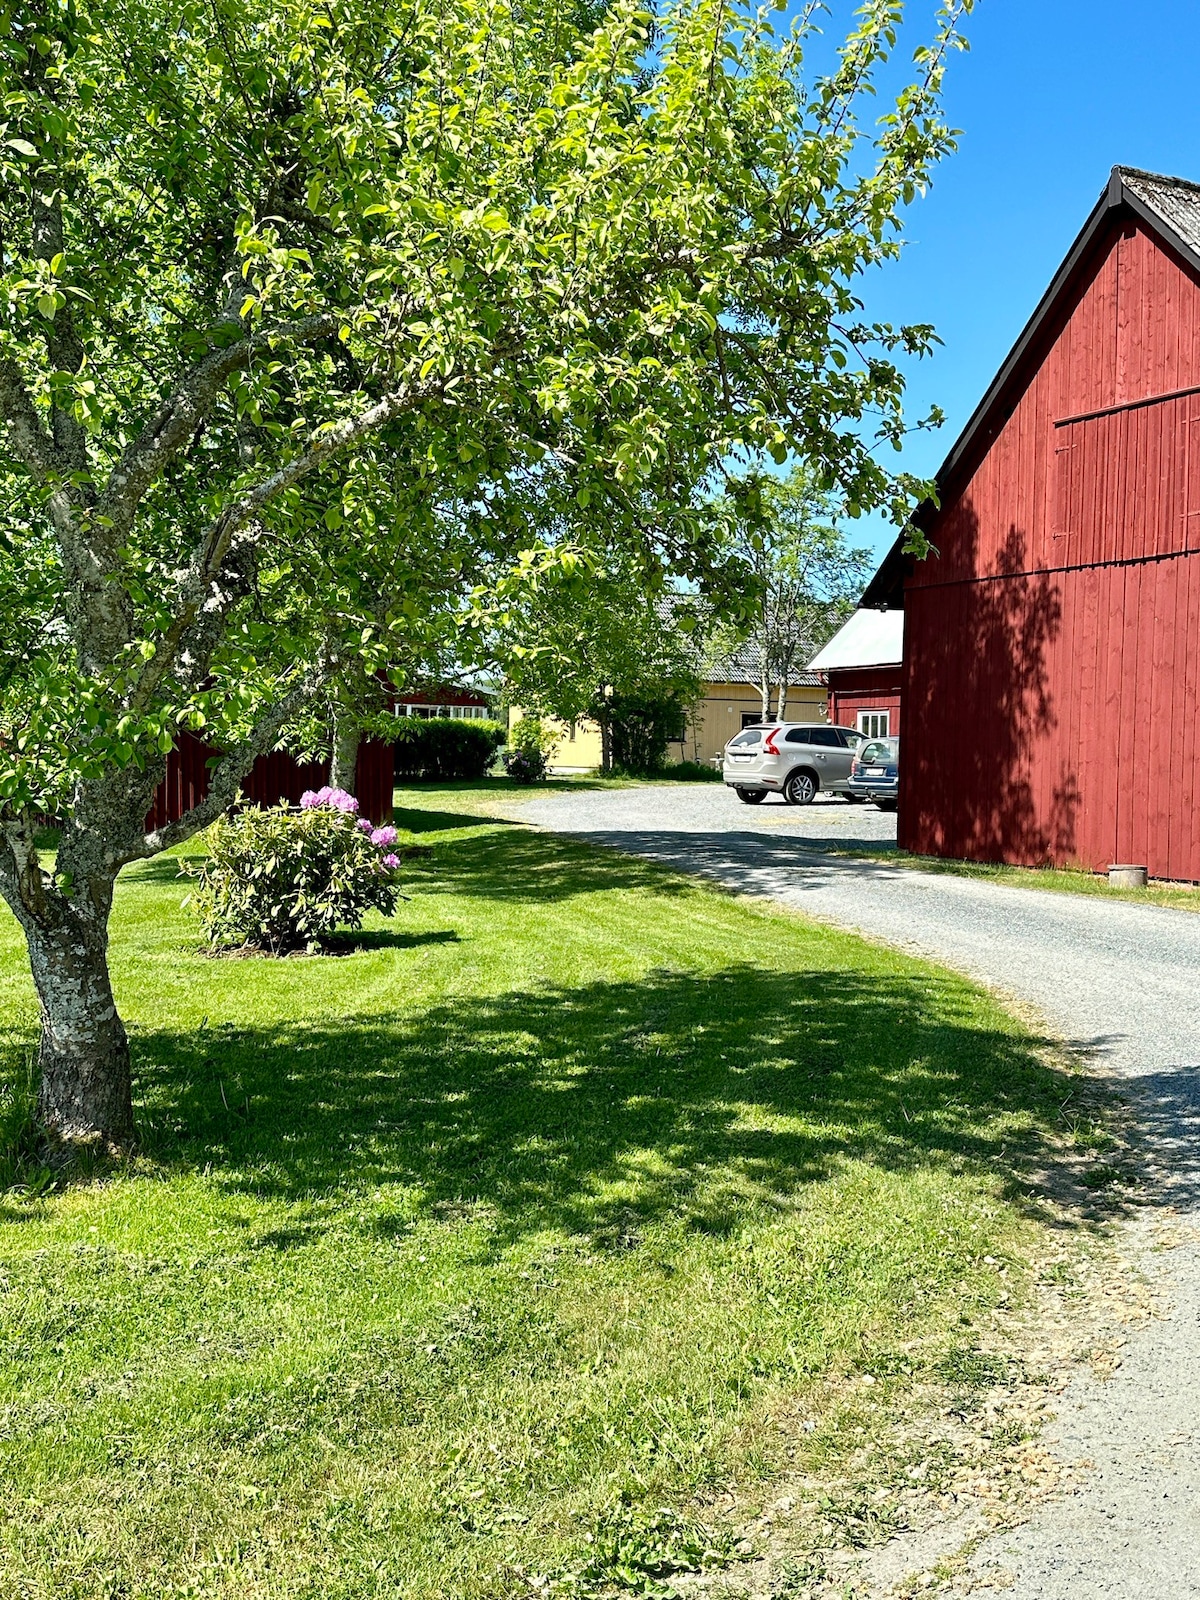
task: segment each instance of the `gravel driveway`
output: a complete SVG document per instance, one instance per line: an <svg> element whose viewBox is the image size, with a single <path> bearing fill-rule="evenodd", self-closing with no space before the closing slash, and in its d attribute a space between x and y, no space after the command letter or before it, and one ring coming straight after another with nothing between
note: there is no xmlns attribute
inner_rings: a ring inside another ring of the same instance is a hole
<svg viewBox="0 0 1200 1600"><path fill-rule="evenodd" d="M520 818L539 827L578 834L771 899L938 960L1030 1004L1131 1097L1151 1137L1159 1202L1181 1222L1181 1239L1158 1272L1172 1309L1132 1342L1116 1375L1105 1382L1081 1375L1068 1391L1048 1441L1065 1459L1091 1463L1077 1492L1043 1506L1019 1529L988 1539L972 1561L981 1595L1004 1593L1008 1600L1190 1600L1200 1595L1200 1107L1200 914L1033 890L831 856L830 846L894 842L895 818L832 799L795 809L770 801L757 808L744 807L723 787L701 785L597 791L541 797L521 807Z"/></svg>

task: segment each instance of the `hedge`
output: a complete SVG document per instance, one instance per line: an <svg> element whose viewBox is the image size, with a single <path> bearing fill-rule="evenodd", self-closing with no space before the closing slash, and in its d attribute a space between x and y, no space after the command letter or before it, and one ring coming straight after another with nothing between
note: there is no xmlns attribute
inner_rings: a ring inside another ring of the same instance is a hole
<svg viewBox="0 0 1200 1600"><path fill-rule="evenodd" d="M494 721L444 718L400 717L389 721L387 733L393 740L396 779L400 781L445 781L483 778L493 763L497 749L505 743L506 733L502 725Z"/></svg>

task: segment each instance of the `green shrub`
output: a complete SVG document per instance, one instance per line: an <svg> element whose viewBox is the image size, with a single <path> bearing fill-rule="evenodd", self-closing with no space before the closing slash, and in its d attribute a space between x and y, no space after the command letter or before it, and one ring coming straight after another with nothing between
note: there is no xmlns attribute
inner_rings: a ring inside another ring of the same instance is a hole
<svg viewBox="0 0 1200 1600"><path fill-rule="evenodd" d="M720 769L706 763L690 760L666 766L665 775L674 780L705 782L723 782L723 777Z"/></svg>
<svg viewBox="0 0 1200 1600"><path fill-rule="evenodd" d="M509 742L502 758L506 774L517 782L533 783L545 777L550 756L558 742L558 735L544 728L538 717L522 716L513 725L509 732Z"/></svg>
<svg viewBox="0 0 1200 1600"><path fill-rule="evenodd" d="M482 778L486 775L505 739L505 729L495 721L441 718L400 717L388 720L384 735L393 741L395 756L395 776L399 781L462 781Z"/></svg>
<svg viewBox="0 0 1200 1600"><path fill-rule="evenodd" d="M662 773L665 766L668 743L684 738L687 716L687 705L680 697L669 694L613 694L607 702L613 768L630 776L647 777Z"/></svg>
<svg viewBox="0 0 1200 1600"><path fill-rule="evenodd" d="M209 944L257 947L277 955L301 948L317 949L321 939L341 928L358 929L367 910L393 914L398 896L394 870L399 864L394 827L377 828L356 816L358 801L340 789L305 793L299 809L249 807L233 818L221 819L208 830L209 857L198 870L198 886L191 898Z"/></svg>

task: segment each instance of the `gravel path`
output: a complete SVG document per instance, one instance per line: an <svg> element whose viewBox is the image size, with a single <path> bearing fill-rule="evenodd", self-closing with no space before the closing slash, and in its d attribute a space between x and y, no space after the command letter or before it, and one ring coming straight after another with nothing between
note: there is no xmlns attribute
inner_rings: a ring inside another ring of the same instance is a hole
<svg viewBox="0 0 1200 1600"><path fill-rule="evenodd" d="M742 807L724 787L697 785L598 791L542 797L521 807L520 818L543 828L575 833L791 906L943 962L1030 1004L1132 1099L1152 1141L1158 1201L1179 1219L1181 1244L1159 1260L1157 1276L1172 1309L1133 1341L1117 1374L1106 1382L1082 1375L1069 1388L1048 1441L1065 1460L1090 1463L1078 1490L1039 1508L1024 1526L986 1540L971 1564L982 1594L1029 1600L1190 1600L1200 1595L1200 1096L1200 914L1025 889L828 855L829 847L894 841L894 817L831 799L798 810L770 801L758 808ZM1147 1221L1132 1224L1132 1247L1149 1249L1154 1229Z"/></svg>

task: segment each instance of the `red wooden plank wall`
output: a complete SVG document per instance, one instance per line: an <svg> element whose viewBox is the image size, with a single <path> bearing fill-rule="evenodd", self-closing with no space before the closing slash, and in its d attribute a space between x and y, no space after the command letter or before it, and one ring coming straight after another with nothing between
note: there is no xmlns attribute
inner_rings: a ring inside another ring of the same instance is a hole
<svg viewBox="0 0 1200 1600"><path fill-rule="evenodd" d="M168 755L166 776L158 788L146 822L148 830L178 819L208 794L208 761L219 753L212 747L185 731L177 748ZM305 789L318 789L328 782L329 762L299 763L286 753L274 752L259 758L242 785L246 801L265 806L282 803L297 804ZM369 739L360 744L355 786L361 813L377 824L392 820L394 755L391 744Z"/></svg>
<svg viewBox="0 0 1200 1600"><path fill-rule="evenodd" d="M832 722L840 726L856 727L858 710L887 710L889 714L889 735L899 734L901 693L901 667L889 667L862 669L832 669L829 673L829 717Z"/></svg>
<svg viewBox="0 0 1200 1600"><path fill-rule="evenodd" d="M1180 391L1200 387L1200 282L1148 234L1133 225L1114 230L1095 258L1094 271L1026 374L1027 384L984 454L946 494L929 534L940 554L918 564L905 590L906 644L901 720L904 754L899 824L901 845L918 852L1023 863L1076 863L1100 869L1117 860L1146 863L1155 876L1200 880L1200 730L1200 395Z"/></svg>

